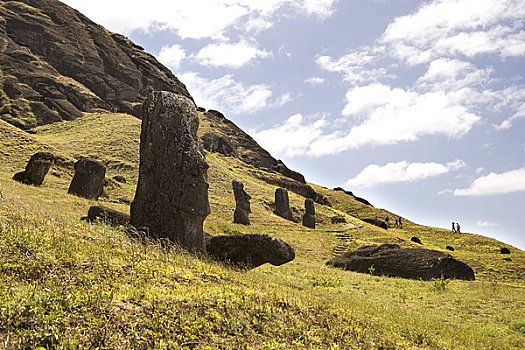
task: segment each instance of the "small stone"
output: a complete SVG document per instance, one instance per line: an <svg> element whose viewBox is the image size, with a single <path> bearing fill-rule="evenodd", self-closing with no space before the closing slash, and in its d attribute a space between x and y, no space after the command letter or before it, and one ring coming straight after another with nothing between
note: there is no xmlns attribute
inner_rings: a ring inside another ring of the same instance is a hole
<svg viewBox="0 0 525 350"><path fill-rule="evenodd" d="M422 244L422 243L420 239L418 237L414 236L412 238L411 236L411 241L415 243L423 245Z"/></svg>

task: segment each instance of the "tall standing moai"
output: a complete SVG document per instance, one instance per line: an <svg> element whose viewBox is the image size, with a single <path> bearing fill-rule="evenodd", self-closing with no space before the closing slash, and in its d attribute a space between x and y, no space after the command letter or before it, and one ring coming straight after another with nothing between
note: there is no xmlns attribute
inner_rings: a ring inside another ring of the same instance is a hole
<svg viewBox="0 0 525 350"><path fill-rule="evenodd" d="M24 171L15 174L13 177L14 180L22 183L30 185L39 186L43 183L44 179L53 163L55 158L53 154L48 152L39 152L32 155L27 163Z"/></svg>
<svg viewBox="0 0 525 350"><path fill-rule="evenodd" d="M315 216L315 205L313 200L309 198L305 198L305 214L303 215L302 222L303 226L311 228L315 228L316 227Z"/></svg>
<svg viewBox="0 0 525 350"><path fill-rule="evenodd" d="M150 94L144 103L140 141L140 154L139 177L135 197L131 205L131 224L136 227L147 227L151 236L170 239L191 251L205 251L203 225L204 220L210 212L208 197L207 171L208 167L201 149L197 135L199 121L196 108L193 102L186 97L168 91L157 91Z"/></svg>
<svg viewBox="0 0 525 350"><path fill-rule="evenodd" d="M89 158L81 158L74 164L75 173L73 178L69 187L68 193L89 199L97 200L104 192L104 184L106 169L100 162Z"/></svg>
<svg viewBox="0 0 525 350"><path fill-rule="evenodd" d="M236 206L234 214L234 223L246 225L250 225L249 217L249 213L251 213L251 209L250 204L251 196L244 191L244 186L241 182L237 180L233 180L232 185L234 193L235 198Z"/></svg>
<svg viewBox="0 0 525 350"><path fill-rule="evenodd" d="M287 190L283 188L277 188L275 192L275 208L274 212L275 214L284 218L288 220L292 220L293 219L291 210L289 204L289 199Z"/></svg>

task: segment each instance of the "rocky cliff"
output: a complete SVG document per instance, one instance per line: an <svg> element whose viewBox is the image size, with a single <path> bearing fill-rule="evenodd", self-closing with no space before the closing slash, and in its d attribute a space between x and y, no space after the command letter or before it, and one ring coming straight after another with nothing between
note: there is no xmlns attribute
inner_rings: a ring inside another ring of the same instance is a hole
<svg viewBox="0 0 525 350"><path fill-rule="evenodd" d="M100 109L123 112L138 116L140 112L140 105L151 90L167 90L191 97L183 84L151 55L122 35L112 33L91 21L80 13L57 0L9 0L0 2L0 112L0 118L22 129L29 129L35 126L81 117L83 112L95 111Z"/></svg>

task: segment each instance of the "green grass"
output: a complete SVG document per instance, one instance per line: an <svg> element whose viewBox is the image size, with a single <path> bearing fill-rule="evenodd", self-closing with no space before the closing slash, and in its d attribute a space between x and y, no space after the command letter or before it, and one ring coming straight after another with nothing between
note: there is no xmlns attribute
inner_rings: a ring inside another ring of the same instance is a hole
<svg viewBox="0 0 525 350"><path fill-rule="evenodd" d="M202 257L193 256L172 245L163 245L153 240L138 241L126 236L121 228L111 228L102 224L89 225L78 220L94 202L66 194L72 171L64 167L54 167L41 187L24 186L11 180L12 173L23 166L31 154L40 149L47 149L66 157L90 155L109 164L108 177L120 173L131 180L129 184L113 186L101 204L123 211L130 210L120 199L133 197L137 169L139 121L125 115L94 114L76 121L39 128L37 135L29 135L1 124L0 196L0 343L8 349L31 348L168 349L172 348L211 349L523 349L525 345L525 253L515 248L508 262L498 252L501 242L473 234L454 235L444 230L418 225L407 220L403 229L383 230L362 222L360 218L394 215L383 210L364 206L341 193L314 186L333 202L333 207L315 205L321 222L314 231L276 216L270 212L275 188L255 178L252 174L259 171L233 158L208 153L211 214L204 223L206 232L219 235L262 232L283 238L295 247L297 259L281 267L263 266L248 272L229 268ZM475 267L477 281L416 281L349 272L325 266L336 248L348 251L364 244L396 242L404 246L414 246L408 239L414 235L420 236L426 247L442 250L447 243L458 249L451 254ZM239 178L252 198L251 227L232 224L234 200L230 181ZM290 192L290 203L298 213L303 208L304 198ZM328 218L335 215L346 216L347 224L333 225Z"/></svg>

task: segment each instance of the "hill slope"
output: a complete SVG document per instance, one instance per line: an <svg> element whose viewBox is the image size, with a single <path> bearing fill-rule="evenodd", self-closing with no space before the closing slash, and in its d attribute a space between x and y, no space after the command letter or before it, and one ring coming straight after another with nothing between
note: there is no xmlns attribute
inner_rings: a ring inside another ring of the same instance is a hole
<svg viewBox="0 0 525 350"><path fill-rule="evenodd" d="M272 214L274 186L254 176L281 177L278 173L256 168L234 157L208 152L211 214L205 222L205 231L215 235L263 232L283 238L296 248L297 260L278 268L267 265L245 273L190 256L176 248L163 248L155 241L141 242L125 236L122 229L81 223L79 219L93 202L65 194L71 177L70 165L55 166L41 188L24 186L9 179L24 164L20 159L38 149L49 149L67 159L89 154L109 164L108 177L120 173L131 181L123 185L112 184L106 189L110 197L101 203L125 212L130 209L121 199L133 197L136 176L139 124L136 118L121 114L91 114L82 119L39 128L35 135L27 135L6 124L1 124L2 147L11 149L1 158L0 185L3 198L0 202L0 299L5 306L0 324L0 338L8 339L11 348L45 346L49 347L97 346L105 348L175 347L179 348L286 349L290 348L391 349L427 348L432 349L521 349L525 344L523 310L525 306L525 253L513 247L510 259L499 254L500 241L469 234L455 234L406 221L403 229L384 230L362 222L360 218L393 215L387 211L364 205L343 193L311 185L330 200L332 206L316 205L320 225L313 231ZM371 243L395 242L405 246L414 245L408 240L413 235L419 236L426 247L444 250L444 245L451 244L457 248L453 255L475 267L477 281L415 281L366 275L329 268L324 263L336 253ZM252 198L252 227L232 224L234 201L231 184L233 178L241 179ZM305 198L291 192L290 199L296 215L300 214ZM347 224L331 224L330 216L345 216ZM67 135L75 135L83 142L75 142ZM121 127L116 131L111 124L117 121Z"/></svg>

